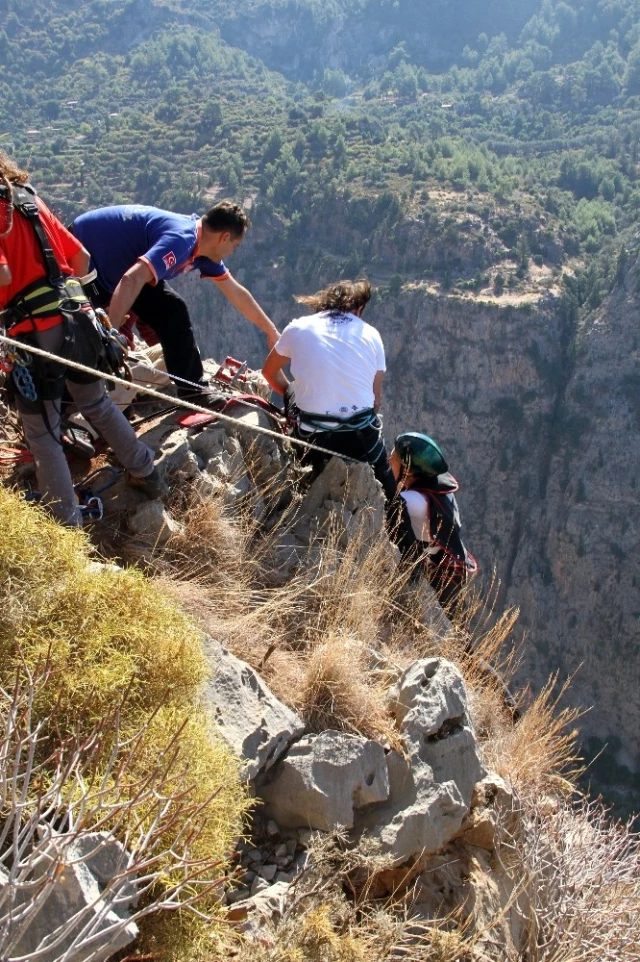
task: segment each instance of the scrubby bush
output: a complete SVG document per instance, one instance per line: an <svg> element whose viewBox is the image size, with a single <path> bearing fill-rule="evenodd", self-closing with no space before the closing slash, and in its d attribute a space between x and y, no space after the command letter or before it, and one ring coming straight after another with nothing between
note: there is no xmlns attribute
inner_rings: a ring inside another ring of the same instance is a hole
<svg viewBox="0 0 640 962"><path fill-rule="evenodd" d="M93 754L80 779L71 777L59 786L63 804L81 806L86 793L102 783L101 805L89 811L82 830L91 830L97 819L129 841L137 835L133 828L153 818L154 804L135 806L123 814L122 807L157 770L162 758L171 762L158 788L172 816L163 822L163 857L155 867L159 884L174 885L173 872L187 851L189 860L202 860L188 888L190 900L200 887L204 893L220 878L247 804L235 761L226 746L210 734L206 717L197 700L207 670L198 630L143 573L92 561L85 534L65 528L0 485L0 582L3 591L0 612L0 685L7 691L35 673L41 680L30 696L32 724L42 726L34 760L40 771L30 790L36 795L54 772L62 747L71 741L78 746L99 736L101 750ZM112 819L104 813L110 804L115 808ZM179 935L181 925L174 920L172 929ZM117 716L117 725L104 722Z"/></svg>

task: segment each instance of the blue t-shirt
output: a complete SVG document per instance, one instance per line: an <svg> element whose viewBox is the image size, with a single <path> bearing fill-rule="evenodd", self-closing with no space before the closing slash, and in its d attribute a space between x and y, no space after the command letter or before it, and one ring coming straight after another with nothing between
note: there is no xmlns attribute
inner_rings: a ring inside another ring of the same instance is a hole
<svg viewBox="0 0 640 962"><path fill-rule="evenodd" d="M109 291L113 291L126 271L141 258L153 272L156 281L173 278L189 270L198 269L201 276L220 280L230 275L223 262L215 262L204 256L193 256L198 240L198 214L184 215L142 205L123 205L97 209L81 215L73 222L72 232L90 253L93 268L97 270L99 283Z"/></svg>

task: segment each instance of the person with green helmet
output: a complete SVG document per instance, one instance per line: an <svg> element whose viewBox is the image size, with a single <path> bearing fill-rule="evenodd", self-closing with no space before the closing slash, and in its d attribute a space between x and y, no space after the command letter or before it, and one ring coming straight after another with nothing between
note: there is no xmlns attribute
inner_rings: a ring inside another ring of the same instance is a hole
<svg viewBox="0 0 640 962"><path fill-rule="evenodd" d="M478 568L476 560L464 545L460 536L461 523L455 493L458 489L458 483L449 470L441 448L431 437L418 432L405 432L397 436L389 461L398 485L398 491L405 505L416 543L417 556L441 604L452 618L459 610L462 589Z"/></svg>

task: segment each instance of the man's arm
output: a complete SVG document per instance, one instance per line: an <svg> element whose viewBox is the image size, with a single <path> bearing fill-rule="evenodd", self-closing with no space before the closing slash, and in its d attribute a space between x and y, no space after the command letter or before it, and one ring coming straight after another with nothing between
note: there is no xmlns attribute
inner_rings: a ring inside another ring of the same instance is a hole
<svg viewBox="0 0 640 962"><path fill-rule="evenodd" d="M127 314L145 284L154 281L154 275L149 266L144 261L137 261L123 276L114 291L108 311L110 322L114 328L119 329L124 322Z"/></svg>
<svg viewBox="0 0 640 962"><path fill-rule="evenodd" d="M12 278L11 272L8 264L0 264L0 287L8 286L11 282Z"/></svg>
<svg viewBox="0 0 640 962"><path fill-rule="evenodd" d="M279 332L271 320L262 309L249 291L230 275L220 281L214 281L231 304L248 320L257 326L265 333L269 350L274 347L279 337Z"/></svg>
<svg viewBox="0 0 640 962"><path fill-rule="evenodd" d="M290 382L281 369L288 363L289 358L282 356L274 349L272 349L266 360L262 370L262 374L273 389L283 396Z"/></svg>
<svg viewBox="0 0 640 962"><path fill-rule="evenodd" d="M89 252L82 246L76 253L68 258L69 265L76 277L82 278L89 272L90 260Z"/></svg>
<svg viewBox="0 0 640 962"><path fill-rule="evenodd" d="M374 377L373 385L374 401L374 410L376 413L380 410L382 399L382 388L384 373L383 371L377 371Z"/></svg>

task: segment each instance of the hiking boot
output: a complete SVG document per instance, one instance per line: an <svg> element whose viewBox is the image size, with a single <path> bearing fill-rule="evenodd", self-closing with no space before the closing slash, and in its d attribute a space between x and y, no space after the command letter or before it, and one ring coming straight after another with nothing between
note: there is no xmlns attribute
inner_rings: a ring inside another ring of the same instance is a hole
<svg viewBox="0 0 640 962"><path fill-rule="evenodd" d="M126 482L129 486L142 492L150 499L160 499L167 496L169 492L168 486L161 476L157 467L154 467L151 473L144 477L135 477L129 472L126 473L125 478Z"/></svg>

